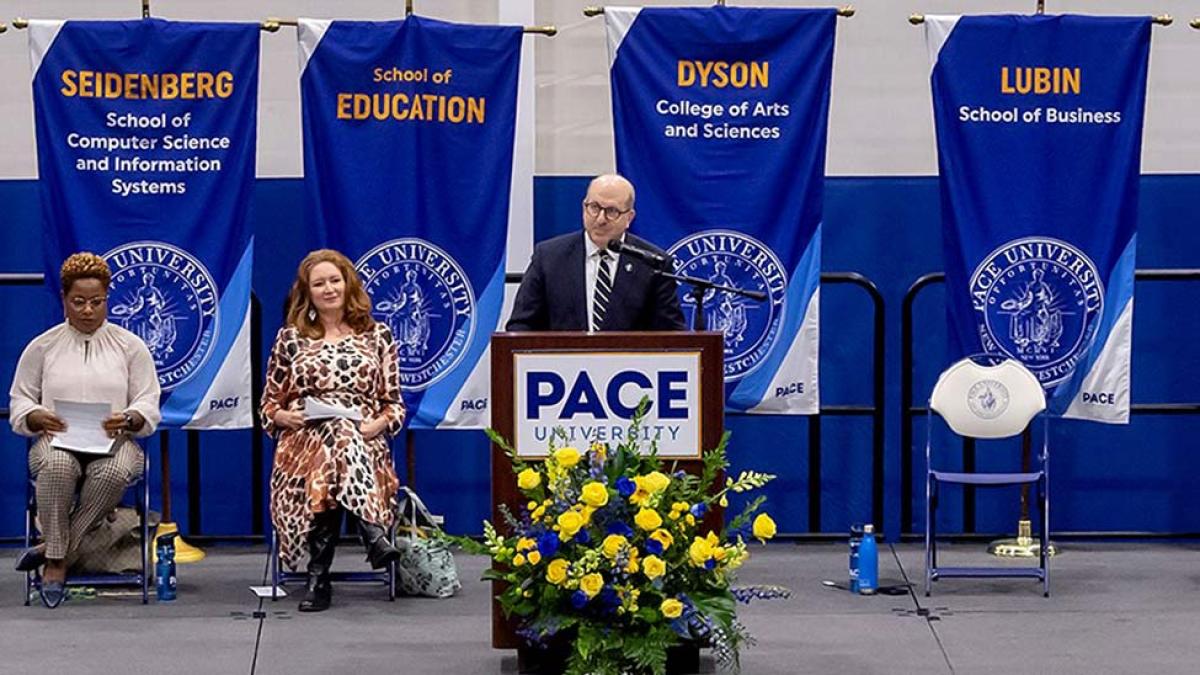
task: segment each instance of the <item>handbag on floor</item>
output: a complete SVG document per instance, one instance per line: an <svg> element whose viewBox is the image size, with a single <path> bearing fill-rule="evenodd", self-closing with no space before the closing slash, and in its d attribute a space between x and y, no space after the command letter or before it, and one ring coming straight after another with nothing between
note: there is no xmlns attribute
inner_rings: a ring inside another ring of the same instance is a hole
<svg viewBox="0 0 1200 675"><path fill-rule="evenodd" d="M406 595L445 598L452 596L461 588L453 555L446 543L430 535L440 532L440 528L419 497L409 488L401 487L398 496L398 513L397 532L402 535L407 546L401 546L401 555L397 562L397 580L401 592Z"/></svg>

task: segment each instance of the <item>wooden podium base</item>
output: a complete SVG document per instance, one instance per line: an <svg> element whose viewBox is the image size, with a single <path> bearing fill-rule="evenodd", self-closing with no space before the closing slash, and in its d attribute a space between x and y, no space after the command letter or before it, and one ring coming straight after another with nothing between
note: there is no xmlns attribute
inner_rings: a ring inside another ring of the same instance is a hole
<svg viewBox="0 0 1200 675"><path fill-rule="evenodd" d="M570 643L560 642L545 648L522 647L517 649L518 673L525 675L560 675L565 671L570 652ZM668 650L667 667L666 671L668 675L692 675L700 672L700 651L699 646L689 644L673 647Z"/></svg>

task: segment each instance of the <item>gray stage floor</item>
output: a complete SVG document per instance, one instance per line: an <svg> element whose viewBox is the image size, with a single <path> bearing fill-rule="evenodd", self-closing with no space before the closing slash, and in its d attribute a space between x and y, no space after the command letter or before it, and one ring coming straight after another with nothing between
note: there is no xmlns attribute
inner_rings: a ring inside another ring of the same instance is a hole
<svg viewBox="0 0 1200 675"><path fill-rule="evenodd" d="M743 653L744 673L1195 673L1200 672L1200 545L1070 543L1052 565L1052 597L1045 600L1035 582L1020 580L949 580L937 583L930 599L921 593L862 597L823 586L822 580L844 581L845 546L778 544L756 549L741 581L786 585L794 591L792 599L758 602L742 609L742 617L759 642ZM21 605L22 575L9 571L0 573L0 673L356 673L515 673L513 654L489 649L489 586L477 580L486 560L459 556L464 591L450 600L401 598L389 603L382 587L338 586L332 610L317 615L296 613L297 598L259 602L247 587L264 579L265 556L259 549L213 548L204 562L181 567L178 601L144 606L134 596L74 600L54 611ZM918 545L880 549L882 584L921 583L923 558ZM977 545L946 546L948 564L970 564L986 558ZM346 544L339 551L342 566L361 561L360 550ZM10 570L15 551L2 552L3 569ZM704 672L714 672L714 664L706 658Z"/></svg>

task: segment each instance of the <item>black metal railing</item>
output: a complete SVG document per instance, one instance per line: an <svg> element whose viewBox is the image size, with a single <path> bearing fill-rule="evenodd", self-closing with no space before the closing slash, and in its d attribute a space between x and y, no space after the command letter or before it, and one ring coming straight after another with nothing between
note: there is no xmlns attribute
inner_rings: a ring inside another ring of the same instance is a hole
<svg viewBox="0 0 1200 675"><path fill-rule="evenodd" d="M804 533L782 533L786 537L821 536L822 495L821 480L822 449L821 418L826 417L869 417L872 424L872 517L874 523L882 523L884 510L884 390L885 320L883 296L872 281L859 273L841 272L821 274L822 284L857 286L867 294L872 304L872 362L871 366L872 402L868 405L821 405L819 416L810 416L808 430L808 530ZM251 536L228 536L206 537L203 533L202 513L201 464L200 457L202 436L198 430L186 430L188 537L198 542L213 540L260 540L265 532L264 514L267 506L263 489L266 453L261 422L255 413L251 438ZM251 357L253 410L257 412L262 393L262 308L257 296L251 295ZM0 274L0 287L41 287L45 281L43 274ZM159 432L160 449L169 453L171 431L163 430ZM506 284L520 284L521 273L507 273ZM410 441L409 456L415 451ZM6 417L8 411L0 411Z"/></svg>
<svg viewBox="0 0 1200 675"><path fill-rule="evenodd" d="M819 415L810 416L808 430L808 520L806 533L781 532L779 536L785 538L821 538L822 492L822 448L821 421L823 417L869 417L872 423L872 518L874 523L882 524L884 511L884 470L885 466L884 441L885 310L883 297L874 283L865 276L855 272L833 272L820 274L821 284L844 284L858 287L865 291L872 302L872 403L868 405L821 405ZM506 284L520 284L523 274L506 273Z"/></svg>
<svg viewBox="0 0 1200 675"><path fill-rule="evenodd" d="M902 355L901 376L901 453L901 536L916 534L913 529L914 493L914 424L917 418L926 414L928 407L914 405L914 320L913 309L916 298L922 290L936 284L945 282L945 273L929 273L917 279L905 294L902 307L901 346ZM1131 415L1200 415L1200 403L1157 403L1136 403L1131 405ZM1146 269L1135 271L1135 281L1177 282L1200 281L1200 269ZM975 533L976 517L975 489L964 490L963 507L963 531L968 534ZM971 439L963 439L962 456L964 471L973 471L976 463L975 442ZM1106 536L1143 536L1154 533L1120 533L1104 532Z"/></svg>

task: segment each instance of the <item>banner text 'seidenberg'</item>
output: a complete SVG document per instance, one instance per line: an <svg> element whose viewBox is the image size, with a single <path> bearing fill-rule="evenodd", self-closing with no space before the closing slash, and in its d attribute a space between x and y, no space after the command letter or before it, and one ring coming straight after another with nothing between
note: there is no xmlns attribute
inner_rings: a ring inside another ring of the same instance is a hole
<svg viewBox="0 0 1200 675"><path fill-rule="evenodd" d="M168 427L242 428L251 426L249 307L253 239L248 219L254 176L259 31L251 24L192 24L151 19L142 21L33 21L30 26L40 188L47 229L46 268L51 281L64 256L83 249L101 254L110 264L109 320L144 340L155 362L162 390L163 424Z"/></svg>

